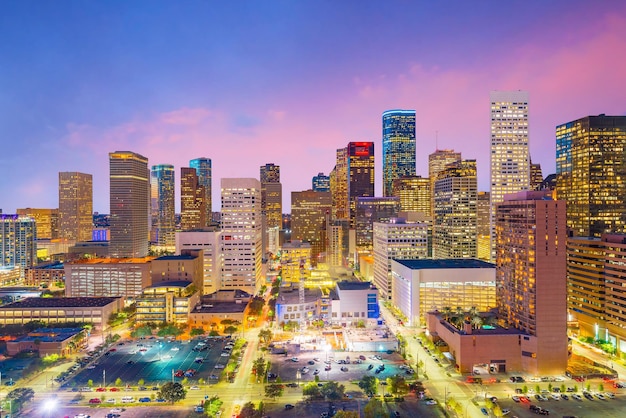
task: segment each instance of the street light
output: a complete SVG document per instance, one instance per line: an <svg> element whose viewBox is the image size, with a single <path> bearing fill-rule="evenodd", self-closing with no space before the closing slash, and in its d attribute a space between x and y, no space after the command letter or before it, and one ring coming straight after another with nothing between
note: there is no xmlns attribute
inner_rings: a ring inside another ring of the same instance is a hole
<svg viewBox="0 0 626 418"><path fill-rule="evenodd" d="M448 389L450 385L454 383L455 382L449 382L444 389L444 408L447 409L447 401Z"/></svg>
<svg viewBox="0 0 626 418"><path fill-rule="evenodd" d="M43 405L43 409L48 417L51 416L52 413L55 409L57 402L57 400L53 398L46 400Z"/></svg>

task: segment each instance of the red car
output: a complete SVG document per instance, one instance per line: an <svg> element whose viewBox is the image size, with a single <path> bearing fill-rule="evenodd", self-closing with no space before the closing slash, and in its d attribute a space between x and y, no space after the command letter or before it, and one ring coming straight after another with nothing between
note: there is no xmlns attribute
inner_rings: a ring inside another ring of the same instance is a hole
<svg viewBox="0 0 626 418"><path fill-rule="evenodd" d="M101 402L101 400L97 398L93 398L89 400L89 403L92 404L100 404Z"/></svg>
<svg viewBox="0 0 626 418"><path fill-rule="evenodd" d="M96 390L96 392L106 392L106 388L102 387L98 387Z"/></svg>
<svg viewBox="0 0 626 418"><path fill-rule="evenodd" d="M183 377L185 372L182 370L177 370L174 375L176 377Z"/></svg>
<svg viewBox="0 0 626 418"><path fill-rule="evenodd" d="M530 403L530 399L526 396L520 396L520 401L524 403Z"/></svg>
<svg viewBox="0 0 626 418"><path fill-rule="evenodd" d="M109 391L114 392L119 392L120 390L120 389L116 387L113 387L109 389Z"/></svg>
<svg viewBox="0 0 626 418"><path fill-rule="evenodd" d="M112 348L108 351L111 352L115 352L118 351L114 348Z"/></svg>

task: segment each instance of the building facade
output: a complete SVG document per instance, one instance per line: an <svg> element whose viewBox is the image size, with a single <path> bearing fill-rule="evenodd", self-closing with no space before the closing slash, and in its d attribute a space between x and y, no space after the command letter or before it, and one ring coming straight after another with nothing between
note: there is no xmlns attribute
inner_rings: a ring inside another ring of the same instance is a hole
<svg viewBox="0 0 626 418"><path fill-rule="evenodd" d="M201 228L207 225L205 201L205 190L200 181L196 169L187 167L181 167L181 230L184 231Z"/></svg>
<svg viewBox="0 0 626 418"><path fill-rule="evenodd" d="M389 110L382 113L382 142L383 164L383 196L387 197L392 196L393 186L393 181L399 178L407 176L415 176L416 172L416 137L415 132L416 114L415 110Z"/></svg>
<svg viewBox="0 0 626 418"><path fill-rule="evenodd" d="M173 247L175 242L175 173L173 165L164 164L152 166L151 177L151 242L160 247Z"/></svg>
<svg viewBox="0 0 626 418"><path fill-rule="evenodd" d="M476 239L477 189L476 160L465 160L458 163L453 163L439 173L435 185L435 206L433 232L433 258L476 258L477 254Z"/></svg>
<svg viewBox="0 0 626 418"><path fill-rule="evenodd" d="M325 251L325 238L326 214L331 211L331 197L330 193L324 192L315 192L311 190L291 193L291 235L292 241L299 241L308 242L311 246L312 251L311 262L315 265L319 254Z"/></svg>
<svg viewBox="0 0 626 418"><path fill-rule="evenodd" d="M203 275L202 294L210 294L219 290L221 283L219 275L221 271L220 240L221 231L214 226L209 228L203 228L196 230L184 231L176 233L176 254L180 254L184 251L194 250L198 250L202 251L203 261Z"/></svg>
<svg viewBox="0 0 626 418"><path fill-rule="evenodd" d="M148 159L136 153L125 151L117 151L109 154L110 170L110 257L121 258L146 257L148 252L150 203Z"/></svg>
<svg viewBox="0 0 626 418"><path fill-rule="evenodd" d="M374 146L374 142L350 142L347 147L347 191L348 203L351 226L354 227L356 212L356 197L374 197L375 171Z"/></svg>
<svg viewBox="0 0 626 418"><path fill-rule="evenodd" d="M212 218L212 162L210 158L202 157L195 159L189 161L189 167L194 168L198 177L199 184L203 187L204 195L203 199L205 212L204 218L206 222L202 227L211 225Z"/></svg>
<svg viewBox="0 0 626 418"><path fill-rule="evenodd" d="M261 283L262 242L261 215L261 184L258 179L246 178L222 178L221 183L221 221L222 233L220 237L220 245L222 257L221 272L221 284L220 289L240 289L254 294Z"/></svg>
<svg viewBox="0 0 626 418"><path fill-rule="evenodd" d="M198 303L200 299L200 293L191 281L163 281L152 285L144 290L141 295L136 300L136 312L135 319L137 323L145 323L149 322L166 323L187 324L188 322L190 313Z"/></svg>
<svg viewBox="0 0 626 418"><path fill-rule="evenodd" d="M323 174L323 172L321 172L312 178L312 190L319 192L330 192L330 177Z"/></svg>
<svg viewBox="0 0 626 418"><path fill-rule="evenodd" d="M605 233L626 233L626 156L624 152L626 145L626 116L600 116L590 116L557 126L556 137L557 199L567 201L567 223L574 235L585 237L590 236L599 237Z"/></svg>
<svg viewBox="0 0 626 418"><path fill-rule="evenodd" d="M143 289L151 285L150 257L135 259L130 258L116 259L112 258L102 259L85 259L68 263L65 263L66 281L66 297L115 297L121 296L129 298L139 296Z"/></svg>
<svg viewBox="0 0 626 418"><path fill-rule="evenodd" d="M495 217L496 205L504 200L504 195L530 189L530 164L528 126L528 91L491 91L490 96L491 129L490 144L490 188L491 210L491 244L492 260L495 255Z"/></svg>
<svg viewBox="0 0 626 418"><path fill-rule="evenodd" d="M394 180L392 183L392 191L391 196L400 198L400 207L402 211L420 212L430 218L432 207L431 196L431 183L429 178L424 178L420 176L406 176Z"/></svg>
<svg viewBox="0 0 626 418"><path fill-rule="evenodd" d="M400 200L396 197L356 197L355 229L356 237L356 245L358 253L364 253L371 254L373 247L373 226L375 222L389 222L392 218L396 218L400 210Z"/></svg>
<svg viewBox="0 0 626 418"><path fill-rule="evenodd" d="M272 163L268 163L260 167L262 224L263 236L262 249L264 256L268 250L270 230L278 229L282 229L282 185L280 182L280 167Z"/></svg>
<svg viewBox="0 0 626 418"><path fill-rule="evenodd" d="M23 217L16 214L0 214L0 267L12 267L19 266L22 279L24 276L25 270L37 264L36 245L36 223L34 219L29 217Z"/></svg>
<svg viewBox="0 0 626 418"><path fill-rule="evenodd" d="M93 224L93 194L92 175L78 172L59 172L59 206L58 213L59 237L63 239L82 241L87 241L91 239Z"/></svg>
<svg viewBox="0 0 626 418"><path fill-rule="evenodd" d="M440 172L444 170L449 164L461 162L461 153L453 150L441 150L437 149L434 153L429 154L428 160L429 170L429 175L431 195L431 213L434 217L434 203L435 183Z"/></svg>
<svg viewBox="0 0 626 418"><path fill-rule="evenodd" d="M549 192L535 192L527 191L505 196L504 201L497 206L496 219L497 254L496 261L497 302L500 321L526 334L521 341L523 369L535 374L563 374L566 368L568 356L567 323L566 256L566 202L551 200Z"/></svg>
<svg viewBox="0 0 626 418"><path fill-rule="evenodd" d="M387 301L391 300L392 287L391 268L391 261L394 259L423 259L428 257L428 225L424 223L408 223L402 218L393 218L388 222L373 222L373 231L374 283L379 292L381 299Z"/></svg>
<svg viewBox="0 0 626 418"><path fill-rule="evenodd" d="M16 209L17 216L28 217L35 219L37 232L37 239L48 239L50 240L59 238L58 221L58 209L28 208Z"/></svg>

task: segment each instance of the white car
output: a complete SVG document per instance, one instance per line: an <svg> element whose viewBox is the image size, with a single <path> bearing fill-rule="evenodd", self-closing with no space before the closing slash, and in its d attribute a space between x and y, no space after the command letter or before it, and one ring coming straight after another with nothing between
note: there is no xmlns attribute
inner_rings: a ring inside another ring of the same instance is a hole
<svg viewBox="0 0 626 418"><path fill-rule="evenodd" d="M541 382L541 378L537 377L533 377L528 380L531 382Z"/></svg>
<svg viewBox="0 0 626 418"><path fill-rule="evenodd" d="M114 404L116 403L116 399L114 398L110 398L106 400L106 403L110 403Z"/></svg>
<svg viewBox="0 0 626 418"><path fill-rule="evenodd" d="M121 408L114 408L110 410L110 413L122 413L124 410Z"/></svg>
<svg viewBox="0 0 626 418"><path fill-rule="evenodd" d="M172 346L171 351L178 351L181 349L178 347L173 347Z"/></svg>
<svg viewBox="0 0 626 418"><path fill-rule="evenodd" d="M556 394L551 394L550 397L554 400L558 401L560 400L560 396Z"/></svg>
<svg viewBox="0 0 626 418"><path fill-rule="evenodd" d="M191 385L190 390L200 390L200 387L195 385L193 386L192 387Z"/></svg>

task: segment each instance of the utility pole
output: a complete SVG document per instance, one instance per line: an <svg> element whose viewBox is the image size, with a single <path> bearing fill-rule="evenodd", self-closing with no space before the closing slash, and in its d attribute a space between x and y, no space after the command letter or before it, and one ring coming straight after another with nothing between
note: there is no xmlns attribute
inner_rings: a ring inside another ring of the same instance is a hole
<svg viewBox="0 0 626 418"><path fill-rule="evenodd" d="M103 369L103 388L106 388L106 370Z"/></svg>

